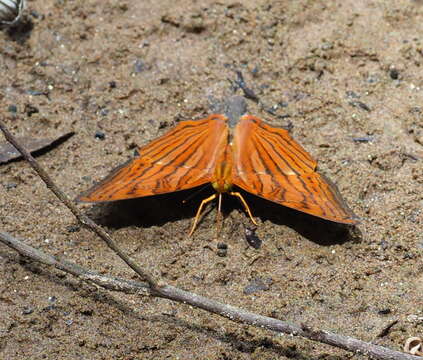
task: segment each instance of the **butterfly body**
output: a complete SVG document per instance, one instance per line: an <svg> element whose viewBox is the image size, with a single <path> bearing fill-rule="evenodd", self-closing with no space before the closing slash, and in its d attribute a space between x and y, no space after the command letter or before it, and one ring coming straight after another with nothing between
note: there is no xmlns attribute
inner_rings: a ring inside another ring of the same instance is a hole
<svg viewBox="0 0 423 360"><path fill-rule="evenodd" d="M239 198L253 221L249 208L241 194L233 191L234 185L250 193L291 208L332 221L347 224L357 224L357 218L342 199L335 185L316 171L317 163L284 129L272 127L256 117L245 114L246 109L238 97L227 103L224 114L214 114L202 120L183 121L167 133L139 149L139 156L120 167L99 183L78 198L79 201L92 202L102 202L141 197L172 192L191 188L210 183L219 195L219 210L222 193L228 193ZM202 202L196 217L195 226L203 206L218 195L213 195Z"/></svg>

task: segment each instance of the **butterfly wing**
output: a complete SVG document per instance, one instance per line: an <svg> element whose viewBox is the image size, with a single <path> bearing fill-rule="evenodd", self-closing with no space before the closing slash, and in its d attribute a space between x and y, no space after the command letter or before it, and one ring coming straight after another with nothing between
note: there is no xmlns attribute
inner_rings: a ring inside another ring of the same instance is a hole
<svg viewBox="0 0 423 360"><path fill-rule="evenodd" d="M172 130L139 149L140 156L122 165L116 169L102 181L86 192L80 195L76 200L87 202L100 202L127 199L172 192L192 188L210 182L217 158L227 142L228 130L225 117L217 115L213 115L203 120L181 122Z"/></svg>
<svg viewBox="0 0 423 360"><path fill-rule="evenodd" d="M296 142L290 136L286 130L269 126L259 119L249 115L244 115L240 120L235 129L234 140L234 154L233 183L246 191L269 200L294 209L335 222L350 224L357 224L357 218L344 202L335 185L323 176L316 172L317 162Z"/></svg>

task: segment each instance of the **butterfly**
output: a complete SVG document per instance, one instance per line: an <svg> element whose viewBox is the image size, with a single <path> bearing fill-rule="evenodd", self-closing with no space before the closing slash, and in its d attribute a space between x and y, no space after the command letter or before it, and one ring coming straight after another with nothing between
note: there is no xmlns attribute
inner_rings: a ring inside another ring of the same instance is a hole
<svg viewBox="0 0 423 360"><path fill-rule="evenodd" d="M287 207L331 221L346 224L358 224L358 219L343 200L335 185L316 171L317 163L289 134L287 130L270 126L257 117L246 114L247 109L244 98L235 95L222 106L222 113L216 113L200 120L182 121L171 130L138 150L139 155L116 169L103 180L76 199L82 202L104 202L142 197L179 191L210 183L217 192L202 201L198 209L189 236L194 232L205 205L218 197L218 217L221 211L222 194L226 193L239 198L253 223L257 224L246 201L242 195L234 186L255 195Z"/></svg>

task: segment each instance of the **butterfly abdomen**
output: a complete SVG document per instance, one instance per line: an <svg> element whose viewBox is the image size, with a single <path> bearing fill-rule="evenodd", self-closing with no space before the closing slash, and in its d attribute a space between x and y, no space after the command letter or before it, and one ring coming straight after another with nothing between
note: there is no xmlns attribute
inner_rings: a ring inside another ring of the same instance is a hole
<svg viewBox="0 0 423 360"><path fill-rule="evenodd" d="M220 193L227 192L232 189L232 169L233 165L232 152L232 146L227 143L223 149L222 153L219 156L218 160L216 163L212 180L212 185L215 190Z"/></svg>

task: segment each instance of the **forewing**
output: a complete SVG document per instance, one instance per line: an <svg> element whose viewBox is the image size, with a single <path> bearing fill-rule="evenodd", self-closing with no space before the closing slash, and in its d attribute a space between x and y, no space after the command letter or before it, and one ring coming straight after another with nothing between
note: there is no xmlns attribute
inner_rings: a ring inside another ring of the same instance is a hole
<svg viewBox="0 0 423 360"><path fill-rule="evenodd" d="M174 129L139 149L139 156L116 169L102 181L86 192L78 197L78 201L97 202L119 200L172 192L192 188L210 182L218 155L222 150L228 135L225 117L214 115L202 120L180 122Z"/></svg>
<svg viewBox="0 0 423 360"><path fill-rule="evenodd" d="M342 199L335 185L323 176L316 172L317 162L296 142L290 136L286 130L269 126L255 116L244 115L236 127L234 137L234 154L233 183L248 192L288 207L335 222L351 224L358 223L357 218Z"/></svg>

